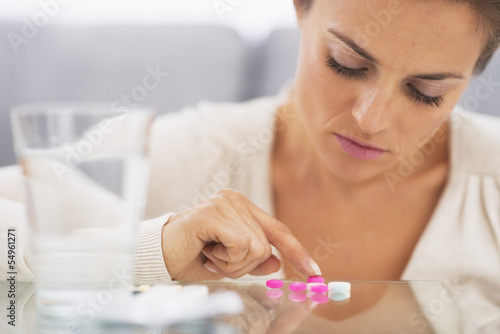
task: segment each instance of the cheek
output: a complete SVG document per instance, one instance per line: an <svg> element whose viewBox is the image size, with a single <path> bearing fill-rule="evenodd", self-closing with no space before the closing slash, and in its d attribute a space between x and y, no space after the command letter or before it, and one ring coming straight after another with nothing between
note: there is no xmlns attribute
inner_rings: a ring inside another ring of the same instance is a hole
<svg viewBox="0 0 500 334"><path fill-rule="evenodd" d="M445 98L445 105L441 108L437 109L415 108L414 106L411 113L406 113L406 115L413 115L412 120L408 120L404 121L405 126L401 126L398 128L403 130L398 134L404 138L409 136L404 134L411 134L412 139L410 143L406 143L406 151L414 150L417 144L423 145L422 144L432 141L439 141L443 139L441 135L443 126L450 118L454 108L458 103L463 93L469 84L469 79L467 81L456 87L447 94ZM452 128L454 122L450 122ZM405 115L401 115L402 119Z"/></svg>
<svg viewBox="0 0 500 334"><path fill-rule="evenodd" d="M407 117L403 116L405 119L399 122L397 138L399 138L399 156L408 156L421 149L422 146L432 142L435 144L442 144L444 139L443 127L448 119L451 111L436 111L438 110L427 113L423 113L425 116L417 117Z"/></svg>
<svg viewBox="0 0 500 334"><path fill-rule="evenodd" d="M297 107L304 123L307 127L314 126L323 126L331 119L343 113L350 112L355 98L355 89L350 84L334 73L334 70L330 68L326 65L328 49L317 45L323 45L319 42L305 36L301 44L299 61L296 76L295 90Z"/></svg>
<svg viewBox="0 0 500 334"><path fill-rule="evenodd" d="M445 100L445 104L442 108L436 109L432 109L416 107L410 102L406 107L407 112L400 114L399 120L397 128L398 132L397 136L401 138L400 143L402 154L407 154L416 149L417 144L418 146L433 140L438 141L442 140L440 134L443 126L450 118L453 110L458 103L463 93L469 84L469 80L466 81L446 94ZM453 122L451 122L451 127L453 127ZM436 134L437 130L440 132Z"/></svg>

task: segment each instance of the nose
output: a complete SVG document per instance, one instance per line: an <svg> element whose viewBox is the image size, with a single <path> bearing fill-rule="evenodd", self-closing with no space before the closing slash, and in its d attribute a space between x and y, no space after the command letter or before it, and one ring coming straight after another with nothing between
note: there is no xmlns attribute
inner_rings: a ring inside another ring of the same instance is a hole
<svg viewBox="0 0 500 334"><path fill-rule="evenodd" d="M375 134L383 131L391 127L393 118L393 111L394 107L391 97L391 93L379 86L373 86L371 87L365 87L362 93L357 99L352 109L352 115L362 131L368 134Z"/></svg>

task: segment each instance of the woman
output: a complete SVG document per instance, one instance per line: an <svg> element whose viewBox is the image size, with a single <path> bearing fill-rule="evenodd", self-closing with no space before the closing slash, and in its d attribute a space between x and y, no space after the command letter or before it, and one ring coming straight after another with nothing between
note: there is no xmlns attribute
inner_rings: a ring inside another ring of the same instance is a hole
<svg viewBox="0 0 500 334"><path fill-rule="evenodd" d="M295 1L302 37L296 78L292 89L279 97L229 105L201 104L198 109L163 117L156 122L151 146L153 167L147 214L155 218L166 211L177 212L163 228L163 256L172 279L215 278L207 272L214 271L221 276L238 277L257 268L257 273L268 273L278 269L277 259L270 256L269 244L279 245L283 239L270 234L269 229L286 230L284 226L274 223L272 215L285 225L319 263L325 276L342 279L445 279L460 273L464 275L480 274L482 280L492 280L499 271L500 223L497 211L497 160L488 153L496 148L498 120L453 110L473 74L481 72L497 45L500 27L500 5L493 1L401 1L370 1L319 0L314 1ZM237 235L225 237L233 241L245 235L241 254L229 244L217 243L219 236L198 236L197 248L176 236L215 224ZM256 261L242 261L247 249L252 250L254 239L262 256L248 256ZM305 254L285 254L300 268ZM294 276L298 273L285 262L286 276ZM223 188L230 188L238 191L225 190L206 200L207 195ZM382 18L377 31L370 27ZM251 224L253 233L243 229Z"/></svg>
<svg viewBox="0 0 500 334"><path fill-rule="evenodd" d="M238 278L246 274L264 275L279 271L276 275L290 278L321 274L331 279L410 280L439 280L457 286L467 286L461 293L472 297L484 312L494 312L500 301L500 214L499 210L500 162L493 152L500 151L500 123L497 119L462 112L455 107L473 75L482 71L498 46L500 37L500 3L496 1L410 1L294 0L301 33L300 55L294 85L276 98L265 98L241 104L200 104L197 108L161 117L154 125L151 147L152 170L147 211L148 218L161 217L143 223L139 242L137 279L144 281L214 279L222 277ZM271 244L280 252L272 255Z"/></svg>
<svg viewBox="0 0 500 334"><path fill-rule="evenodd" d="M439 280L458 289L473 318L477 313L496 314L500 303L500 243L499 180L500 162L494 153L500 149L500 124L497 119L463 112L455 107L473 75L481 73L497 47L500 34L500 4L496 1L405 1L295 0L295 5L301 32L300 55L293 87L276 98L261 99L242 104L204 104L180 114L166 116L156 122L152 142L152 175L147 213L153 218L166 212L181 212L171 217L165 226L161 221L150 233L162 236L163 255L170 278L179 280L223 277L237 278L247 273L266 274L279 270L278 259L270 253L269 244L282 249L283 270L276 275L291 278L307 273L308 254L290 251L292 242L286 231L290 230L319 265L325 277L336 279L417 280ZM157 265L155 277L167 277L167 272ZM223 187L238 191L224 190L210 197Z"/></svg>

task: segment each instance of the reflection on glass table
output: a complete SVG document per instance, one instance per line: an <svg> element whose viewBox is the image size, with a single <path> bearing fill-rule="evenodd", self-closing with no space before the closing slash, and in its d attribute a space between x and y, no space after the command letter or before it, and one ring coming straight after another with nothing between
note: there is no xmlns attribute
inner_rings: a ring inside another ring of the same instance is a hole
<svg viewBox="0 0 500 334"><path fill-rule="evenodd" d="M207 286L211 295L223 291L234 291L240 297L244 307L242 311L232 315L192 321L163 328L153 325L127 324L127 321L113 322L92 321L82 325L76 325L72 321L37 316L36 307L36 290L32 284L16 283L16 327L9 326L4 319L0 325L0 333L41 333L45 334L74 333L151 333L166 334L189 333L268 333L272 334L301 333L385 333L405 334L416 333L462 333L462 319L454 301L454 292L435 282L395 282L353 281L350 295L334 294L309 294L305 292L292 292L287 288L291 281L285 281L284 287L278 290L267 289L264 280L218 282L174 283L185 287L196 285ZM8 306L7 294L10 286L5 282L1 282L0 289L4 314ZM100 305L94 308L95 313L113 314L113 304ZM189 302L195 307L196 298ZM145 293L135 291L135 295Z"/></svg>

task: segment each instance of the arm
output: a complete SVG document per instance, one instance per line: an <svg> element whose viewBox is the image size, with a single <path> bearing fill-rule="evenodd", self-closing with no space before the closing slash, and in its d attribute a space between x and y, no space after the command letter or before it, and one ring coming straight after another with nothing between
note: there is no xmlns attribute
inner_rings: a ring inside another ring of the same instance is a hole
<svg viewBox="0 0 500 334"><path fill-rule="evenodd" d="M157 218L141 222L139 229L139 231L134 262L134 284L152 284L171 281L171 278L164 261L161 239L163 228L173 214L168 214Z"/></svg>

